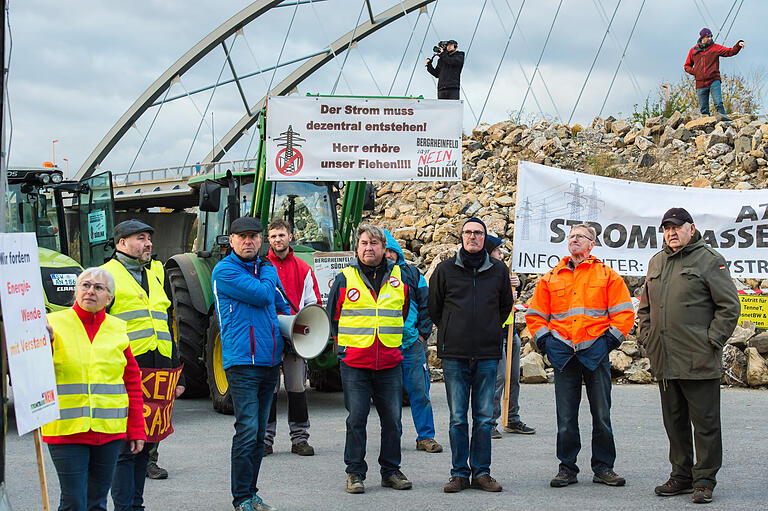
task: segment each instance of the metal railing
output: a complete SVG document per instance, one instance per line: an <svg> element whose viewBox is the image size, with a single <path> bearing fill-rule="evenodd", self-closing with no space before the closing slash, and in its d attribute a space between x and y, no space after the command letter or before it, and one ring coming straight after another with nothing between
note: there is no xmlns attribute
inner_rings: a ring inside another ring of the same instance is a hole
<svg viewBox="0 0 768 511"><path fill-rule="evenodd" d="M235 172L241 172L255 167L259 159L254 158L250 159L216 162L215 164L205 164L199 163L183 166L179 166L141 170L136 170L121 173L113 172L113 182L114 186L128 186L126 185L145 182L168 181L185 181L191 177L215 171L222 174L228 170Z"/></svg>

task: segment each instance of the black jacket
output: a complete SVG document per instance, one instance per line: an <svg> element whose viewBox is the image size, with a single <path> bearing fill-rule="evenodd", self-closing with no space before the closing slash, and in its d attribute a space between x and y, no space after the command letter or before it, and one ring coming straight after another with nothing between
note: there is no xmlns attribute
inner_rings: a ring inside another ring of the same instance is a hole
<svg viewBox="0 0 768 511"><path fill-rule="evenodd" d="M438 327L438 337L437 348L439 357L447 359L501 359L502 325L513 308L513 300L508 271L503 263L486 255L485 260L478 269L472 269L463 265L459 252L455 256L439 264L430 279L428 306L431 318Z"/></svg>
<svg viewBox="0 0 768 511"><path fill-rule="evenodd" d="M429 73L438 78L437 90L452 89L456 89L460 88L460 75L463 67L464 59L464 52L460 51L455 51L452 55L444 51L439 57L437 65L433 67L431 62L426 66Z"/></svg>

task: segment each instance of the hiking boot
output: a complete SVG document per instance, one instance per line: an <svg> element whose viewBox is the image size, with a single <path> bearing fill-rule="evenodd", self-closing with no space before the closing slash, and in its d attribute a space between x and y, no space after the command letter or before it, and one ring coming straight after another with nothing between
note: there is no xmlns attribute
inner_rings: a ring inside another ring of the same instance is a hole
<svg viewBox="0 0 768 511"><path fill-rule="evenodd" d="M469 478L458 476L451 476L448 483L445 484L443 489L444 493L456 493L466 489L470 488L470 483Z"/></svg>
<svg viewBox="0 0 768 511"><path fill-rule="evenodd" d="M473 479L470 486L471 488L478 489L489 492L502 492L502 486L492 477L488 473Z"/></svg>
<svg viewBox="0 0 768 511"><path fill-rule="evenodd" d="M271 445L265 445L263 455L263 457L269 456L269 455L273 454L273 446Z"/></svg>
<svg viewBox="0 0 768 511"><path fill-rule="evenodd" d="M491 431L491 438L494 439L501 439L502 437L502 435L496 427L493 427Z"/></svg>
<svg viewBox="0 0 768 511"><path fill-rule="evenodd" d="M690 483L685 483L679 480L671 478L663 484L655 487L654 491L657 496L672 496L680 494L688 494L694 491Z"/></svg>
<svg viewBox="0 0 768 511"><path fill-rule="evenodd" d="M263 502L263 501L257 494L252 496L250 502L252 506L253 511L277 511L277 509Z"/></svg>
<svg viewBox="0 0 768 511"><path fill-rule="evenodd" d="M716 117L718 121L723 121L730 122L734 120L727 115L718 113L717 115L716 113Z"/></svg>
<svg viewBox="0 0 768 511"><path fill-rule="evenodd" d="M362 475L358 473L347 473L346 476L346 492L352 494L361 494L365 492L364 484Z"/></svg>
<svg viewBox="0 0 768 511"><path fill-rule="evenodd" d="M595 473L593 477L593 482L598 483L605 484L611 486L624 486L626 482L625 478L621 477L612 470L608 469L603 471Z"/></svg>
<svg viewBox="0 0 768 511"><path fill-rule="evenodd" d="M235 511L255 511L255 509L251 501L252 500L246 500L234 508Z"/></svg>
<svg viewBox="0 0 768 511"><path fill-rule="evenodd" d="M528 427L526 424L520 421L521 422L513 423L508 425L503 428L506 433L520 434L524 434L528 435L535 434L536 432L535 428Z"/></svg>
<svg viewBox="0 0 768 511"><path fill-rule="evenodd" d="M443 451L443 447L433 438L429 438L425 439L416 441L416 449L419 451L425 451L429 453L439 453Z"/></svg>
<svg viewBox="0 0 768 511"><path fill-rule="evenodd" d="M302 441L293 444L291 448L291 452L298 455L303 456L314 456L314 448L310 445L309 445L307 441Z"/></svg>
<svg viewBox="0 0 768 511"><path fill-rule="evenodd" d="M693 503L701 504L712 503L712 489L705 487L696 487L693 493L692 500Z"/></svg>
<svg viewBox="0 0 768 511"><path fill-rule="evenodd" d="M383 477L381 481L381 487L390 487L397 490L408 490L412 488L412 484L403 473L399 469L393 473L386 477Z"/></svg>
<svg viewBox="0 0 768 511"><path fill-rule="evenodd" d="M560 468L558 473L550 482L550 487L564 487L578 482L576 474L569 471L563 468Z"/></svg>
<svg viewBox="0 0 768 511"><path fill-rule="evenodd" d="M168 471L160 467L155 463L151 463L147 465L146 473L146 477L152 479L158 480L163 479L168 479Z"/></svg>

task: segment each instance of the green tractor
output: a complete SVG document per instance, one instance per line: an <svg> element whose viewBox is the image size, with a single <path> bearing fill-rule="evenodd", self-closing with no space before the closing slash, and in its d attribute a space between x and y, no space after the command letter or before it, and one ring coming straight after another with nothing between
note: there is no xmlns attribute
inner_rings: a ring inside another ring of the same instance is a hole
<svg viewBox="0 0 768 511"><path fill-rule="evenodd" d="M192 252L173 256L166 263L166 283L174 308L173 327L184 369L187 387L185 394L192 398L211 394L214 409L222 413L232 413L232 404L225 373L223 369L219 327L214 308L211 278L213 267L227 253L229 225L240 216L254 216L260 219L265 228L270 221L278 217L287 220L294 228L294 254L313 266L313 253L348 250L352 233L361 218L364 207L372 208L372 187L364 182L309 182L267 181L264 152L264 116L262 112L259 126L261 137L257 170L222 174L209 174L190 179L188 185L199 193L199 208L196 238ZM340 380L333 344L330 340L322 354L308 363L310 384L319 390L340 390ZM261 250L265 254L269 247L265 239Z"/></svg>
<svg viewBox="0 0 768 511"><path fill-rule="evenodd" d="M57 167L11 167L8 171L8 189L6 195L6 233L32 232L36 234L46 309L50 312L71 306L74 300L74 283L84 267L99 265L112 254L111 234L113 226L114 208L111 173L103 173L80 182L64 181L62 173Z"/></svg>

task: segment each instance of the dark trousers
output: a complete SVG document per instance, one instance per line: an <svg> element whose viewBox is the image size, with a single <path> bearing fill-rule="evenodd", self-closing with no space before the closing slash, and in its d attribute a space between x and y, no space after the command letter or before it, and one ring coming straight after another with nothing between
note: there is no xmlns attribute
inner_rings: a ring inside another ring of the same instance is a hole
<svg viewBox="0 0 768 511"><path fill-rule="evenodd" d="M716 475L722 464L722 446L720 412L720 393L719 378L706 380L668 380L659 383L663 421L670 444L669 459L672 466L671 477L685 483L691 483L695 487L706 487L714 490L716 483ZM694 465L694 443L695 447L696 461ZM691 423L693 427L693 439L692 441Z"/></svg>
<svg viewBox="0 0 768 511"><path fill-rule="evenodd" d="M449 89L442 89L437 91L437 95L438 99L447 99L456 100L460 99L460 88L451 88Z"/></svg>
<svg viewBox="0 0 768 511"><path fill-rule="evenodd" d="M235 434L232 441L231 456L231 488L234 508L258 493L257 483L261 462L263 457L265 432L273 396L273 392L279 376L279 366L271 367L237 365L225 370L232 398L235 418Z"/></svg>
<svg viewBox="0 0 768 511"><path fill-rule="evenodd" d="M491 455L491 439L494 387L497 371L498 360L461 360L443 359L442 364L446 394L450 415L449 435L452 458L451 476L470 477L476 478L490 473ZM468 417L471 405L472 433L470 439Z"/></svg>
<svg viewBox="0 0 768 511"><path fill-rule="evenodd" d="M389 369L378 370L355 368L340 361L340 368L345 404L348 414L346 421L346 438L344 456L347 473L360 473L364 479L368 468L365 460L367 436L366 428L372 397L379 416L381 428L380 454L378 460L382 478L387 477L400 469L401 455L400 442L402 431L401 419L402 407L402 371L399 365Z"/></svg>
<svg viewBox="0 0 768 511"><path fill-rule="evenodd" d="M143 450L136 454L130 454L130 443L124 441L119 452L113 480L111 493L113 502L115 506L115 511L129 511L145 509L143 505L143 493L150 450L154 447L154 443L146 443Z"/></svg>
<svg viewBox="0 0 768 511"><path fill-rule="evenodd" d="M589 402L592 419L592 450L591 467L594 473L598 473L613 468L616 456L615 446L610 417L611 397L610 359L606 355L594 371L587 370L575 356L566 363L562 371L555 370L555 393L558 431L557 436L557 456L560 461L560 468L575 473L579 471L576 462L581 446L578 420L583 380Z"/></svg>
<svg viewBox="0 0 768 511"><path fill-rule="evenodd" d="M72 444L48 444L48 448L59 479L61 495L58 511L107 511L107 496L112 482L112 478L119 449L126 442L122 440L116 440L102 445Z"/></svg>

